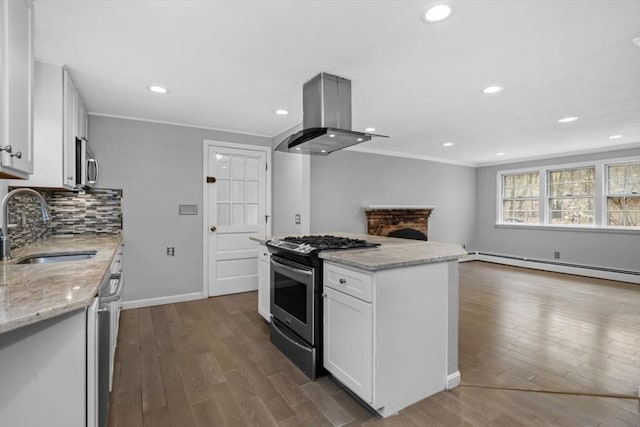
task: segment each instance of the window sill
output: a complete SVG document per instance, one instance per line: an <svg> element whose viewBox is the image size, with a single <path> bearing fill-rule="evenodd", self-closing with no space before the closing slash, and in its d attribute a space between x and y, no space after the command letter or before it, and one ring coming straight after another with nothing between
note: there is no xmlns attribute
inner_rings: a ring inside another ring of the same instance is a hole
<svg viewBox="0 0 640 427"><path fill-rule="evenodd" d="M602 233L625 234L640 234L640 228L638 227L631 228L613 227L580 226L556 225L528 224L497 223L493 225L497 228L517 229L550 230L565 231L588 232Z"/></svg>

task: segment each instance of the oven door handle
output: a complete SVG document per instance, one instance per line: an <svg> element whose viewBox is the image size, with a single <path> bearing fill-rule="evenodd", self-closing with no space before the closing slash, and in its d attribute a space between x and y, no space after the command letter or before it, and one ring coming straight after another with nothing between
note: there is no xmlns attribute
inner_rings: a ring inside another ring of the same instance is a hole
<svg viewBox="0 0 640 427"><path fill-rule="evenodd" d="M302 350L306 351L307 352L311 352L311 349L307 347L302 345L290 337L288 333L277 326L277 322L273 320L273 315L272 317L271 326L283 337L289 342L293 344Z"/></svg>
<svg viewBox="0 0 640 427"><path fill-rule="evenodd" d="M292 266L281 263L277 261L272 258L270 263L272 263L279 267L284 268L288 270L293 271L299 274L306 276L311 276L313 275L313 271L309 270L304 270L296 268Z"/></svg>

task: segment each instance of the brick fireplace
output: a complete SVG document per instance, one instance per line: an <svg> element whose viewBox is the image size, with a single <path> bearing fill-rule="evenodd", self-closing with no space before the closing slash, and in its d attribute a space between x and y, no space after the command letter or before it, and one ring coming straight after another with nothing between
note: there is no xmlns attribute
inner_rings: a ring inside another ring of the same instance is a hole
<svg viewBox="0 0 640 427"><path fill-rule="evenodd" d="M371 206L365 209L367 221L367 233L371 235L411 238L421 240L427 240L428 232L428 219L434 208L433 206Z"/></svg>

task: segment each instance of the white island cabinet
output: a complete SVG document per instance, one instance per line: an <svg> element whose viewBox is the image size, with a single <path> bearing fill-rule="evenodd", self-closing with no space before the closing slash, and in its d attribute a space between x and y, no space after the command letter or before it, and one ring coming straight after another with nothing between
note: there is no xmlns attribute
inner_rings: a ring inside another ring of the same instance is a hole
<svg viewBox="0 0 640 427"><path fill-rule="evenodd" d="M338 263L339 253L329 255L334 261L324 261L323 295L323 362L326 369L364 402L385 417L444 389L454 387L459 379L457 364L457 321L449 315L452 309L457 317L457 284L458 258L435 262L368 270Z"/></svg>
<svg viewBox="0 0 640 427"><path fill-rule="evenodd" d="M268 322L270 322L270 254L265 244L260 244L258 248L258 313Z"/></svg>

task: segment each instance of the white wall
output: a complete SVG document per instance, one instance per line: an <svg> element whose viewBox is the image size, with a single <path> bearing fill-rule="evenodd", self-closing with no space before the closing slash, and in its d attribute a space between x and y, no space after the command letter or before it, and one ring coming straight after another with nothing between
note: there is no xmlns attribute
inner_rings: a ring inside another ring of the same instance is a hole
<svg viewBox="0 0 640 427"><path fill-rule="evenodd" d="M270 146L271 139L232 133L114 118L90 116L89 125L89 141L100 163L99 187L123 189L123 224L125 240L125 261L126 287L124 295L125 302L180 295L201 292L203 285L203 238L202 234L203 144L204 139ZM178 216L178 204L197 204L198 216ZM175 257L166 256L166 246L175 246Z"/></svg>
<svg viewBox="0 0 640 427"><path fill-rule="evenodd" d="M311 232L327 232L336 231L366 233L366 219L363 208L372 205L436 205L429 219L428 240L463 244L469 246L473 236L475 208L475 168L440 163L343 150L332 153L328 156L317 156L311 158Z"/></svg>
<svg viewBox="0 0 640 427"><path fill-rule="evenodd" d="M274 151L272 159L272 184L273 188L272 195L272 213L273 217L272 230L274 235L308 234L310 230L310 156L283 152ZM274 150L282 140L300 129L299 125L273 138L272 142ZM300 224L295 224L295 214L300 214Z"/></svg>
<svg viewBox="0 0 640 427"><path fill-rule="evenodd" d="M567 164L593 160L610 159L640 155L640 148L635 149L577 156L573 156L477 168L477 210L476 237L473 249L479 251L548 260L553 260L554 251L560 251L560 261L578 264L640 271L640 235L629 233L585 231L567 231L561 230L499 228L495 226L496 219L497 171L531 167Z"/></svg>

